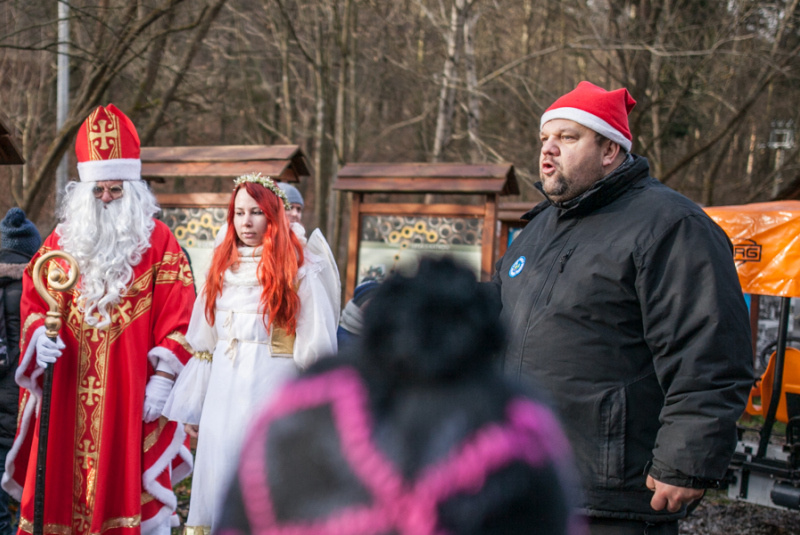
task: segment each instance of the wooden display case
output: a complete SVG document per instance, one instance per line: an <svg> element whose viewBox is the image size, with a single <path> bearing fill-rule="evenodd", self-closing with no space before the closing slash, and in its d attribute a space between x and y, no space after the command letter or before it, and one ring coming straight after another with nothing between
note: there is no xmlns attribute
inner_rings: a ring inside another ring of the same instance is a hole
<svg viewBox="0 0 800 535"><path fill-rule="evenodd" d="M411 265L422 255L450 255L473 268L480 280L489 280L496 255L497 200L499 195L519 194L513 164L404 163L396 164L372 163L347 164L340 171L334 189L352 194L346 278L346 299L350 298L356 285L365 277L386 275L404 265ZM432 203L400 199L410 196L417 197L421 194L431 194L445 197L448 202Z"/></svg>

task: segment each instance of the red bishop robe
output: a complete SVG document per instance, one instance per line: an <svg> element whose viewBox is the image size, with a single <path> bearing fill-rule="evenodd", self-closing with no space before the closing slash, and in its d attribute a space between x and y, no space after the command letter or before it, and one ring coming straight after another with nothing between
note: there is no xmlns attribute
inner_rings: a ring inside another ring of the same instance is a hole
<svg viewBox="0 0 800 535"><path fill-rule="evenodd" d="M77 291L58 295L64 325L59 333L66 347L55 365L53 383L46 474L45 535L145 534L169 519L177 504L171 485L191 473L192 461L184 428L163 418L150 423L143 423L145 388L159 359L166 360L177 375L192 354L184 338L195 297L192 274L184 254L167 226L157 220L147 251L133 273L133 281L112 314L112 324L99 330L88 325L76 305ZM33 265L40 255L59 248L57 232L50 235L26 269L23 280L21 352L16 378L21 388L17 435L7 460L3 487L21 502L20 530L32 534L34 492L38 441L38 409L43 371L35 363L35 344L39 336L44 336L44 318L48 308L35 290L32 277ZM46 268L41 275L46 280Z"/></svg>

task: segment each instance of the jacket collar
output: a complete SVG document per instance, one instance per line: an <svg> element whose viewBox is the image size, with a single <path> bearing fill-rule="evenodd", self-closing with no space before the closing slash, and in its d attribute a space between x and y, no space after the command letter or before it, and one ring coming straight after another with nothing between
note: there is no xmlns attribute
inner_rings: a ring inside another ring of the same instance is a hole
<svg viewBox="0 0 800 535"><path fill-rule="evenodd" d="M646 158L629 154L625 161L611 173L594 184L590 189L578 196L563 203L556 203L550 200L544 192L541 181L534 185L548 199L524 215L522 219L530 220L547 207L552 206L559 210L559 216L570 216L583 215L601 207L609 204L634 187L649 176L649 164Z"/></svg>
<svg viewBox="0 0 800 535"><path fill-rule="evenodd" d="M0 263L0 279L22 280L24 272L27 266L26 264L10 263Z"/></svg>
<svg viewBox="0 0 800 535"><path fill-rule="evenodd" d="M0 263L15 264L27 264L31 259L33 255L25 253L12 249L0 249Z"/></svg>

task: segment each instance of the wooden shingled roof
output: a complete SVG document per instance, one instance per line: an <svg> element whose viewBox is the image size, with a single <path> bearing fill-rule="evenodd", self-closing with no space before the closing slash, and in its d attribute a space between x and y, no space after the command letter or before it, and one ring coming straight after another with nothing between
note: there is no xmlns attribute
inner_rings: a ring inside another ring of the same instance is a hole
<svg viewBox="0 0 800 535"><path fill-rule="evenodd" d="M352 163L346 165L340 170L333 188L338 190L365 193L449 193L515 195L519 193L513 164L468 164L446 163Z"/></svg>
<svg viewBox="0 0 800 535"><path fill-rule="evenodd" d="M7 126L7 124L1 116L0 118L0 165L21 165L25 163L20 151L13 140L11 128Z"/></svg>
<svg viewBox="0 0 800 535"><path fill-rule="evenodd" d="M190 177L222 177L231 178L252 172L259 172L263 175L285 182L298 182L301 176L309 176L309 169L304 155L298 145L240 146L149 147L142 147L141 152L143 178L163 182L163 178Z"/></svg>

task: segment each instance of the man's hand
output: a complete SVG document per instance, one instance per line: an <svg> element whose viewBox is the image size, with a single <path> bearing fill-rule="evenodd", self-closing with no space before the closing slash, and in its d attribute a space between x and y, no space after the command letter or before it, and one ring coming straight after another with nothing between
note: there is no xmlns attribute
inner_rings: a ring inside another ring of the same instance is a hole
<svg viewBox="0 0 800 535"><path fill-rule="evenodd" d="M191 437L194 438L198 438L199 430L199 425L191 424L185 424L184 427L185 432Z"/></svg>
<svg viewBox="0 0 800 535"><path fill-rule="evenodd" d="M660 482L648 475L646 482L647 488L655 492L651 500L651 507L657 511L662 511L666 506L669 512L678 512L683 504L688 504L702 497L705 491L704 489L697 489L675 486Z"/></svg>
<svg viewBox="0 0 800 535"><path fill-rule="evenodd" d="M45 369L49 364L53 364L60 357L65 346L59 335L54 343L51 339L44 335L40 335L36 342L36 361L38 366Z"/></svg>
<svg viewBox="0 0 800 535"><path fill-rule="evenodd" d="M151 422L157 419L161 416L164 406L171 391L174 381L166 378L160 375L153 375L148 382L145 393L143 416L144 422Z"/></svg>

